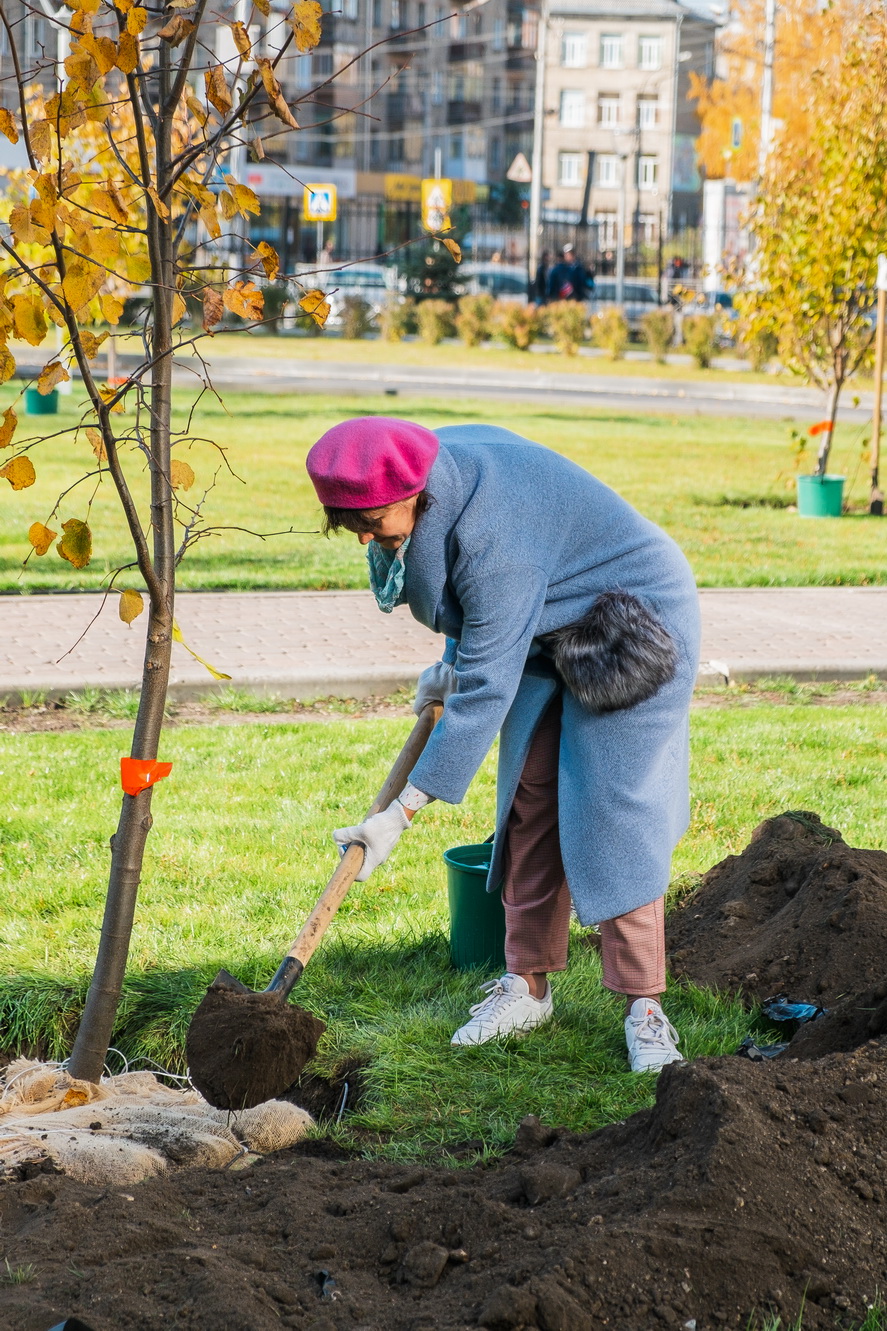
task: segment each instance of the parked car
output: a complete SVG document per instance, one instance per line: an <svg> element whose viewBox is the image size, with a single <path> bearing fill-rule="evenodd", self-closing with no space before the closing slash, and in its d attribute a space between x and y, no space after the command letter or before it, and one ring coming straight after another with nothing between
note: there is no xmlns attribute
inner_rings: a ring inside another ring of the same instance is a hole
<svg viewBox="0 0 887 1331"><path fill-rule="evenodd" d="M465 262L460 266L459 277L466 294L489 294L497 300L518 301L525 302L527 298L528 280L526 267L517 265L491 262Z"/></svg>
<svg viewBox="0 0 887 1331"><path fill-rule="evenodd" d="M689 307L687 312L700 310L708 314L715 316L718 342L723 347L733 347L737 341L739 313L735 307L732 294L724 291L702 292L699 302Z"/></svg>
<svg viewBox="0 0 887 1331"><path fill-rule="evenodd" d="M626 280L623 287L624 295L622 307L631 332L640 332L644 315L661 304L657 290L654 286L633 280ZM616 280L612 277L596 277L592 301L593 313L616 305Z"/></svg>
<svg viewBox="0 0 887 1331"><path fill-rule="evenodd" d="M372 317L376 318L384 307L389 289L398 289L396 271L375 263L361 263L338 269L334 267L328 272L312 269L312 283L326 290L331 309L326 326L335 328L342 324L345 297L354 296L363 298L369 304Z"/></svg>

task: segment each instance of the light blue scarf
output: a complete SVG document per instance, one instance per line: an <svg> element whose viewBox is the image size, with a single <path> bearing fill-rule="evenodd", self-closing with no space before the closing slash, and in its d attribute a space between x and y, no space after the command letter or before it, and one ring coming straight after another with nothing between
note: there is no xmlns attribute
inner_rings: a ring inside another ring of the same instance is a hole
<svg viewBox="0 0 887 1331"><path fill-rule="evenodd" d="M367 556L370 585L380 610L386 613L391 613L395 607L405 603L407 599L403 589L405 577L405 557L412 537L408 537L397 550L390 550L380 545L374 540L367 545Z"/></svg>

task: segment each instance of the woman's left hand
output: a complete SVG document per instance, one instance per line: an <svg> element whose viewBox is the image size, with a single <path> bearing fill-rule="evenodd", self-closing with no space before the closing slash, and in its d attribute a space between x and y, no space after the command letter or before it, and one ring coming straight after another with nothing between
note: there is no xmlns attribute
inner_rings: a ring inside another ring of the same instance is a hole
<svg viewBox="0 0 887 1331"><path fill-rule="evenodd" d="M359 825L337 829L332 834L341 855L354 843L361 844L365 851L363 865L355 880L363 882L369 878L374 869L385 862L402 834L410 825L410 820L400 801L396 800L385 810L370 816Z"/></svg>

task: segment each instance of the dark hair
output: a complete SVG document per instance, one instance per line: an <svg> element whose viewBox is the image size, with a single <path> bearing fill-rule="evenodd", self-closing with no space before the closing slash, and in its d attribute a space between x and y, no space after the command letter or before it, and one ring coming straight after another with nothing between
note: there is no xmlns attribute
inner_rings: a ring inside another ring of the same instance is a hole
<svg viewBox="0 0 887 1331"><path fill-rule="evenodd" d="M371 531L380 513L393 505L384 505L373 508L358 509L324 506L324 518L322 529L324 535L329 536L343 529L356 534L364 534ZM416 496L416 521L420 518L430 506L431 498L427 490L422 489Z"/></svg>

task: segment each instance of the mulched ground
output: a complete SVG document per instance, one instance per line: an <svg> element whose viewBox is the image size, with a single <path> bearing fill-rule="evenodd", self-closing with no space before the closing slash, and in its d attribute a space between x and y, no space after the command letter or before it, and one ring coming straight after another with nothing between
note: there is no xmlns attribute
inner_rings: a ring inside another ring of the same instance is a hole
<svg viewBox="0 0 887 1331"><path fill-rule="evenodd" d="M887 854L853 849L813 814L797 813L762 823L746 852L713 868L671 922L669 945L687 977L759 995L775 986L831 1005L830 1014L801 1029L782 1056L757 1063L733 1056L676 1065L662 1071L654 1107L592 1134L577 1135L526 1119L502 1162L459 1169L388 1164L347 1156L328 1141L309 1142L235 1172L189 1171L127 1189L91 1187L33 1168L30 1177L0 1186L0 1233L8 1280L0 1280L0 1329L43 1331L74 1314L95 1331L140 1331L160 1325L203 1331L264 1331L283 1326L308 1331L559 1331L745 1328L753 1311L778 1313L789 1324L804 1303L804 1331L859 1326L871 1301L887 1287L887 913ZM314 1108L334 1112L340 1087L321 1088L304 1077Z"/></svg>

